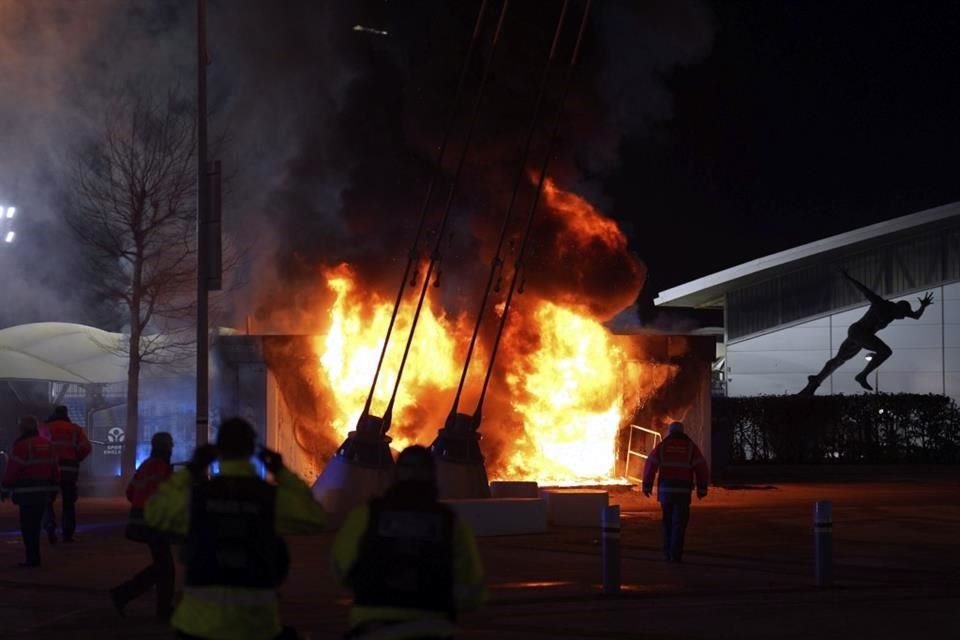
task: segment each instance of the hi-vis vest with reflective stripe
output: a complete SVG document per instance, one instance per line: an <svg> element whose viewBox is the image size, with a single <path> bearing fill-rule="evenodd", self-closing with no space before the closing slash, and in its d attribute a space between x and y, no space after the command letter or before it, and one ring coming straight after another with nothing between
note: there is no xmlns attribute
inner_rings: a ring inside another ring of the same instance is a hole
<svg viewBox="0 0 960 640"><path fill-rule="evenodd" d="M706 463L695 444L686 435L676 435L665 438L651 455L648 461L659 468L657 483L658 496L662 502L688 501L692 490L695 471L697 471L697 481L706 487Z"/></svg>
<svg viewBox="0 0 960 640"><path fill-rule="evenodd" d="M20 438L14 445L8 462L9 466L3 482L10 488L14 501L20 504L31 502L44 502L59 490L57 462L49 441L39 436Z"/></svg>
<svg viewBox="0 0 960 640"><path fill-rule="evenodd" d="M79 463L88 453L89 444L83 436L79 426L66 420L53 420L46 425L54 452L59 460L62 481L69 481L76 480L79 470Z"/></svg>

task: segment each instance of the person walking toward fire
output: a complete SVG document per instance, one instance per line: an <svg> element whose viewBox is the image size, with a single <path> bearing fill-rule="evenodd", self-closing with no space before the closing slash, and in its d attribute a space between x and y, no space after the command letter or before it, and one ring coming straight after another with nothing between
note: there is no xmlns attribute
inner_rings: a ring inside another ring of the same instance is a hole
<svg viewBox="0 0 960 640"><path fill-rule="evenodd" d="M76 503L78 499L77 487L80 463L90 454L92 447L83 429L78 425L73 423L70 419L67 407L61 405L56 407L41 431L49 440L58 459L61 477L60 482L60 491L62 503L61 528L64 542L74 542L74 534L76 527ZM57 525L53 501L48 506L44 515L44 525L51 545L57 542Z"/></svg>
<svg viewBox="0 0 960 640"><path fill-rule="evenodd" d="M145 523L152 528L186 536L182 556L185 567L184 594L170 620L180 639L266 640L297 637L292 629L281 627L276 591L290 568L287 547L280 533L317 533L325 528L328 516L312 496L308 486L283 465L281 454L262 448L259 456L273 481L261 480L251 462L256 446L256 431L248 421L233 417L220 424L215 445L198 446L186 469L176 473L159 487L145 507ZM220 473L210 478L207 469L217 459Z"/></svg>
<svg viewBox="0 0 960 640"><path fill-rule="evenodd" d="M422 446L411 446L399 454L396 463L396 481L386 494L351 512L335 538L333 550L333 563L335 576L354 593L354 600L349 616L351 628L345 637L353 639L415 639L452 638L455 630L454 621L458 612L478 608L485 598L483 571L473 534L449 507L439 503L434 459L430 451Z"/></svg>
<svg viewBox="0 0 960 640"><path fill-rule="evenodd" d="M682 563L685 534L690 515L691 493L695 484L698 500L707 496L709 473L707 463L696 444L684 433L684 425L680 422L673 422L669 427L667 436L656 446L647 459L642 480L642 492L647 498L651 495L655 478L657 479L657 495L662 511L663 555L668 562Z"/></svg>
<svg viewBox="0 0 960 640"><path fill-rule="evenodd" d="M929 292L919 299L919 306L915 311L907 301L894 302L883 298L844 271L842 273L866 298L870 302L870 306L865 314L849 327L847 337L841 344L835 357L829 360L818 374L808 376L808 384L800 391L798 395L813 395L818 387L839 367L866 348L872 354L865 368L853 378L866 390L872 391L873 387L868 382L868 375L882 365L893 353L892 349L876 335L877 331L884 329L894 320L908 318L919 319L927 307L933 304L933 294Z"/></svg>
<svg viewBox="0 0 960 640"><path fill-rule="evenodd" d="M110 596L114 606L122 616L128 603L146 592L152 587L156 586L156 615L158 619L168 620L172 612L175 569L168 535L150 528L144 520L144 507L162 482L166 481L172 473L171 459L174 443L171 434L159 431L151 438L151 454L139 467L127 487L126 495L131 504L125 535L129 540L147 545L152 559L152 563L130 579L110 590Z"/></svg>
<svg viewBox="0 0 960 640"><path fill-rule="evenodd" d="M50 442L39 434L37 419L32 416L23 416L19 421L20 435L14 443L2 480L3 490L11 494L13 502L18 506L21 531L26 553L26 560L20 567L40 567L40 549L41 525L44 511L55 496L60 484L60 472L57 460Z"/></svg>

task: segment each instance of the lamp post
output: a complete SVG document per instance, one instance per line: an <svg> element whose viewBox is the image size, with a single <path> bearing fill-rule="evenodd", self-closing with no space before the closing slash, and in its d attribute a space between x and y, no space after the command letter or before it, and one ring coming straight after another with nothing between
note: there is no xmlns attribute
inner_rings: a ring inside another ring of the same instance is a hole
<svg viewBox="0 0 960 640"><path fill-rule="evenodd" d="M197 0L197 160L198 174L197 195L197 302L196 341L196 446L207 444L209 427L208 388L209 326L208 308L207 255L209 236L209 201L207 155L207 99L206 0Z"/></svg>
<svg viewBox="0 0 960 640"><path fill-rule="evenodd" d="M209 432L209 326L208 292L220 290L222 285L221 240L221 174L220 161L208 163L207 67L209 63L206 38L207 0L197 0L197 196L197 323L196 400L196 446L207 444Z"/></svg>

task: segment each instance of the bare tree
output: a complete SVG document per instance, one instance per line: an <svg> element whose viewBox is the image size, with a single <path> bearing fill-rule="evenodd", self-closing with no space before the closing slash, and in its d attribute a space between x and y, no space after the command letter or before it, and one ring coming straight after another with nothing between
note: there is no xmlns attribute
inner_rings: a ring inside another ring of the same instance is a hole
<svg viewBox="0 0 960 640"><path fill-rule="evenodd" d="M76 152L72 158L73 174L66 217L69 226L90 257L92 283L105 304L114 304L129 325L126 430L122 461L123 476L129 476L134 471L138 438L139 383L142 365L171 363L186 356L193 348L195 337L189 320L195 307L196 268L195 251L196 171L194 114L190 103L173 91L161 98L133 88L118 92L105 111L103 121L92 143Z"/></svg>

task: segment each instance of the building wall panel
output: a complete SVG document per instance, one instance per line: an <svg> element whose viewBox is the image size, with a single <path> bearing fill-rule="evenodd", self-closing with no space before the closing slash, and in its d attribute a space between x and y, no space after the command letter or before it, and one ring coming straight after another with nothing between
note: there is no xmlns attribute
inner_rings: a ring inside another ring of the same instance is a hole
<svg viewBox="0 0 960 640"><path fill-rule="evenodd" d="M727 347L728 394L736 396L784 393L795 393L804 387L807 376L817 373L845 339L850 325L860 319L867 309L866 305L821 318L815 321L735 342ZM919 320L908 318L897 320L877 334L895 353L870 378L870 383L885 392L945 393L960 400L960 284L934 288L935 302ZM821 386L819 393L863 393L853 377L866 366L868 351L863 350L843 365ZM902 298L916 305L916 294Z"/></svg>
<svg viewBox="0 0 960 640"><path fill-rule="evenodd" d="M739 351L744 352L774 350L798 350L807 349L812 345L818 344L823 348L829 348L830 340L830 319L826 317L811 322L805 323L732 343L728 345L727 351Z"/></svg>
<svg viewBox="0 0 960 640"><path fill-rule="evenodd" d="M776 395L796 393L807 383L806 376L801 374L742 374L732 376L728 383L728 395L733 396Z"/></svg>
<svg viewBox="0 0 960 640"><path fill-rule="evenodd" d="M809 350L784 350L756 352L735 352L735 355L728 352L728 377L733 378L743 374L793 373L807 375L816 372L830 356L830 352L825 349L811 349Z"/></svg>

